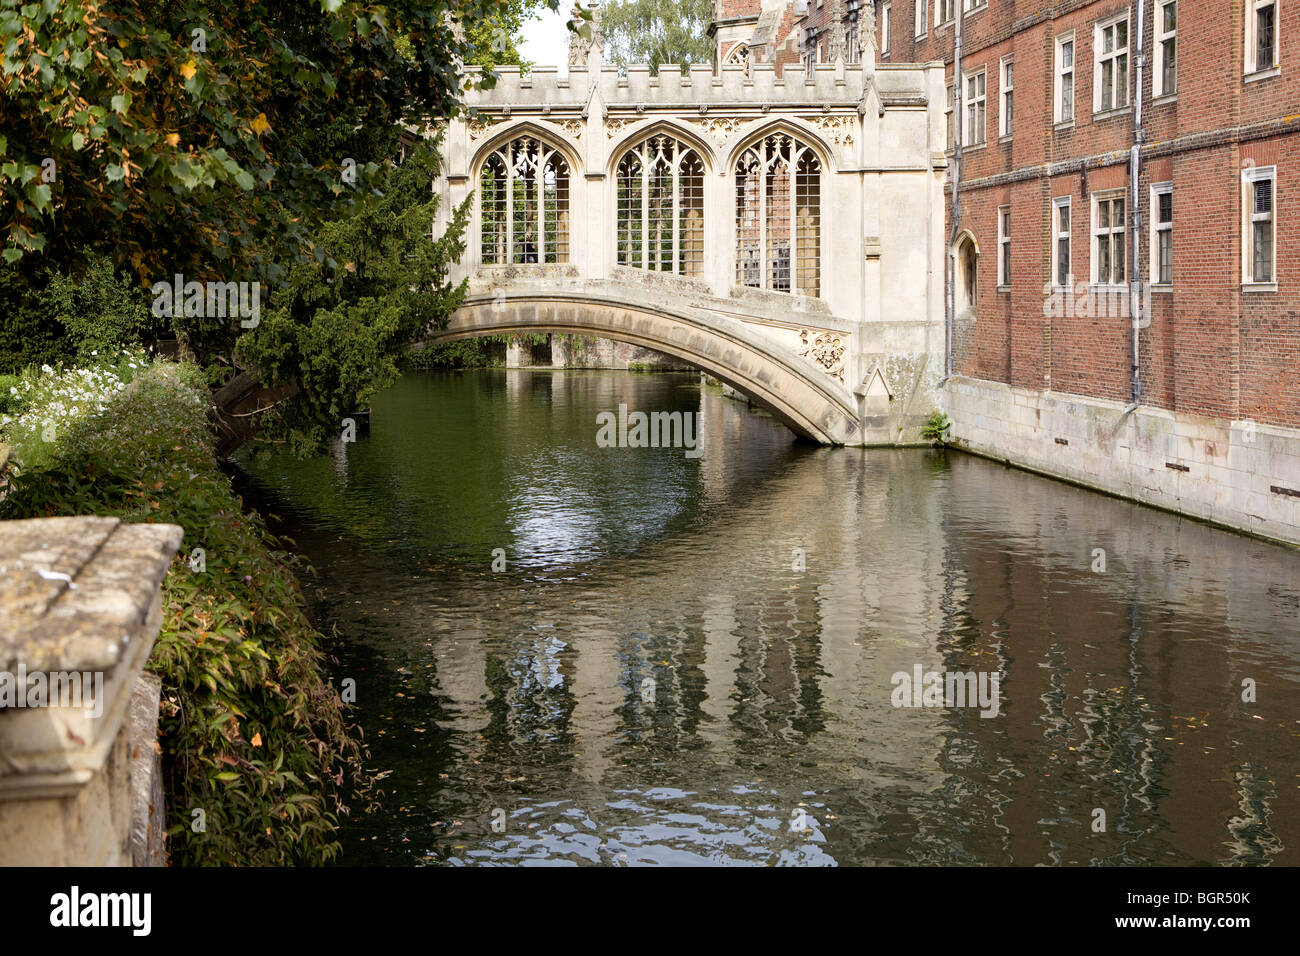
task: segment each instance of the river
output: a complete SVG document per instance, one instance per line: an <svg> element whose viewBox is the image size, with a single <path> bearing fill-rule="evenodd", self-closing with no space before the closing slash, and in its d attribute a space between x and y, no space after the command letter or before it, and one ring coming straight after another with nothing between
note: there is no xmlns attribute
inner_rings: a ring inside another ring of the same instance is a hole
<svg viewBox="0 0 1300 956"><path fill-rule="evenodd" d="M699 375L604 371L484 370L407 375L373 401L372 427L327 458L243 460L253 496L317 571L302 578L324 630L335 630L336 681L355 680L354 716L364 729L382 792L379 809L344 819L344 864L1300 864L1300 553L951 451L918 449L827 449L796 442L782 425L700 383ZM701 457L673 448L598 448L596 416L619 407L698 414ZM986 696L961 706L912 695L899 675L972 674Z"/></svg>

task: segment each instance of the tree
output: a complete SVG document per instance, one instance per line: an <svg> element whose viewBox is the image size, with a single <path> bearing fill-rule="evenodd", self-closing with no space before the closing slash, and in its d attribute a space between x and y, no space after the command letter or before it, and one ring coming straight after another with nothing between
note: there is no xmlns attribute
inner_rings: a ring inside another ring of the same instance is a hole
<svg viewBox="0 0 1300 956"><path fill-rule="evenodd" d="M462 63L518 60L514 39L493 28L485 42L483 24L501 24L511 31L542 4L558 10L559 0L390 0L380 3L328 0L286 4L269 0L189 0L181 5L138 0L0 0L0 296L0 313L20 317L25 329L0 335L0 355L31 356L16 344L33 328L47 342L51 323L36 307L51 273L78 279L101 252L146 288L181 273L185 281L265 284L261 300L277 335L237 349L240 323L203 314L173 316L171 325L216 385L217 418L225 420L259 385L299 394L306 404L296 416L287 398L277 407L296 425L316 421L326 408L355 406L391 372L385 356L407 344L396 339L418 319L444 319L454 299L445 288L434 299L401 285L366 314L361 281L338 270L366 260L347 237L353 227L382 242L400 242L384 230L400 228L406 248L419 258L404 231L411 224L385 201L385 191L401 187L393 163L405 138L420 138L436 120L458 111ZM332 344L319 333L330 320L373 360L371 377L324 359ZM307 281L335 282L313 312ZM404 192L428 229L428 176L423 197ZM443 257L461 241L454 234L434 255ZM496 79L489 71L479 82L489 87ZM411 168L427 174L426 157Z"/></svg>
<svg viewBox="0 0 1300 956"><path fill-rule="evenodd" d="M713 47L705 32L712 15L712 0L611 0L601 11L607 57L622 69L632 63L649 64L652 72L656 72L661 64L697 64L711 62Z"/></svg>
<svg viewBox="0 0 1300 956"><path fill-rule="evenodd" d="M341 426L341 419L365 406L372 394L397 378L396 358L422 328L441 323L460 303L465 285L446 282L447 267L463 253L468 201L455 210L445 234L435 242L428 239L438 200L429 190L438 166L434 145L421 142L400 165L388 164L375 194L362 198L348 215L322 226L316 243L326 257L293 265L281 290L256 329L242 337L236 350L239 364L258 371L245 375L247 390L228 386L229 400L218 402L218 421L223 433L223 450L228 452L249 435L249 418L260 416L259 424L309 450ZM241 402L253 404L249 412L230 413Z"/></svg>
<svg viewBox="0 0 1300 956"><path fill-rule="evenodd" d="M465 27L467 38L475 51L466 62L489 68L504 65L515 65L524 68L531 66L530 62L523 59L518 50L518 45L524 25L536 17L544 7L543 0L508 0L508 4L492 18L474 22Z"/></svg>

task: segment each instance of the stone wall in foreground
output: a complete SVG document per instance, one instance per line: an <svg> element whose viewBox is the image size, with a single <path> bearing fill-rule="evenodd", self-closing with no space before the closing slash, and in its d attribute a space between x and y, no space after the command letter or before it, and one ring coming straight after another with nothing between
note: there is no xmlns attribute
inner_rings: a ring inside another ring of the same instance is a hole
<svg viewBox="0 0 1300 956"><path fill-rule="evenodd" d="M163 819L156 733L159 684L142 673L162 623L160 584L183 536L180 526L157 524L126 524L109 517L63 517L0 522L0 756L0 866L119 866L163 864Z"/></svg>
<svg viewBox="0 0 1300 956"><path fill-rule="evenodd" d="M946 411L953 422L949 438L952 446L1095 489L1280 541L1300 545L1300 430L1257 423L1206 418L1143 405L1129 411L1120 402L1021 388L954 375L943 388Z"/></svg>

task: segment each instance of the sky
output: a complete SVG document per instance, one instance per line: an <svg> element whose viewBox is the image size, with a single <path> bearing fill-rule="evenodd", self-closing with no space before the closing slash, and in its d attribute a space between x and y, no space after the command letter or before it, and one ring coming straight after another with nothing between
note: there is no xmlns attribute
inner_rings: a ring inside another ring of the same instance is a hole
<svg viewBox="0 0 1300 956"><path fill-rule="evenodd" d="M541 16L525 24L522 30L524 40L519 48L523 58L541 66L558 66L562 74L567 74L568 52L568 33L566 25L570 12L566 9L562 13L543 8Z"/></svg>

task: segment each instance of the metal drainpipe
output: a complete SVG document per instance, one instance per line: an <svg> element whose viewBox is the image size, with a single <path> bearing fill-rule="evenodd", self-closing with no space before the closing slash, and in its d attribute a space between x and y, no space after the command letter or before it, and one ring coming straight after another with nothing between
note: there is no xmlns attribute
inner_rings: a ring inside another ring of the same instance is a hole
<svg viewBox="0 0 1300 956"><path fill-rule="evenodd" d="M1145 45L1145 0L1138 0L1136 32L1137 43L1136 58L1134 120L1134 138L1130 153L1130 220L1132 228L1132 246L1130 258L1130 311L1132 327L1131 404L1136 407L1142 400L1142 384L1140 376L1139 334L1142 302L1142 282L1140 266L1140 257L1142 237L1142 221L1140 198L1141 149L1145 139L1142 116L1144 79L1146 62Z"/></svg>
<svg viewBox="0 0 1300 956"><path fill-rule="evenodd" d="M961 0L954 0L954 34L953 73L954 79L953 120L954 145L951 214L952 224L948 245L945 252L946 302L946 324L945 379L951 376L954 370L953 342L955 319L955 284L956 266L952 254L954 244L960 228L961 214L959 194L960 190L962 151L962 108L963 84L961 70L963 13L961 9Z"/></svg>

